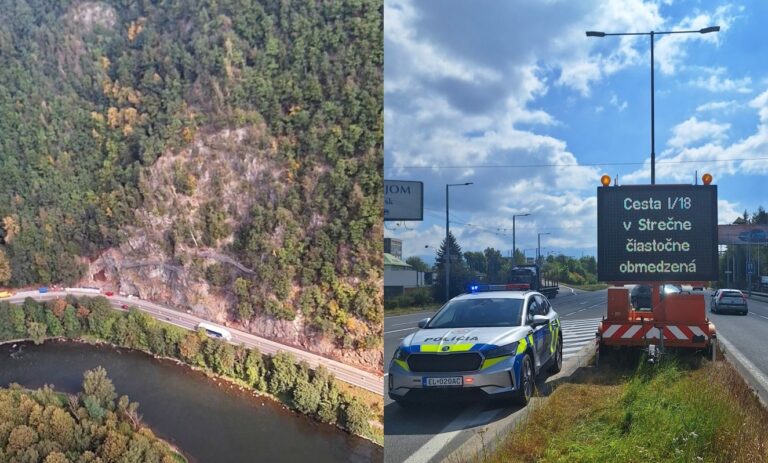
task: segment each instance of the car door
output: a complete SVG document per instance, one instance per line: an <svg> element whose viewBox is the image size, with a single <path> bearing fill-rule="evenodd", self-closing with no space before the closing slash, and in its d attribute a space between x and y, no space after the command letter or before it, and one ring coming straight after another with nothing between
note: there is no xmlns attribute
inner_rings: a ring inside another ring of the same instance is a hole
<svg viewBox="0 0 768 463"><path fill-rule="evenodd" d="M546 316L549 320L549 324L545 326L546 330L545 337L545 357L547 361L553 356L555 351L557 338L556 338L559 327L559 322L556 317L556 312L552 310L551 305L545 296L539 295L534 296L536 297L539 307L540 315Z"/></svg>
<svg viewBox="0 0 768 463"><path fill-rule="evenodd" d="M546 342L547 333L549 329L547 324L533 327L532 324L534 315L542 315L541 311L540 298L537 298L536 295L532 295L529 299L528 308L528 320L533 329L534 347L536 355L535 363L537 369L548 360L548 346Z"/></svg>

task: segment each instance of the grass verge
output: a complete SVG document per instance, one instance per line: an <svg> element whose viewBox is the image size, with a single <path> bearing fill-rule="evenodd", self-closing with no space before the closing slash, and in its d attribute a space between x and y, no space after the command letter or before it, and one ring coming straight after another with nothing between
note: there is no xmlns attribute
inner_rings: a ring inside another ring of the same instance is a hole
<svg viewBox="0 0 768 463"><path fill-rule="evenodd" d="M628 462L642 461L665 462L755 462L768 460L768 410L762 407L756 395L728 361L710 362L699 358L669 356L661 364L654 366L635 356L631 362L625 358L607 365L602 362L599 370L589 366L577 372L569 382L558 387L544 404L532 412L525 424L521 425L501 442L493 453L480 461L495 462Z"/></svg>
<svg viewBox="0 0 768 463"><path fill-rule="evenodd" d="M385 317L397 315L404 315L414 313L430 311L434 312L441 307L441 303L434 303L408 307L401 307L390 309L385 309L384 313Z"/></svg>

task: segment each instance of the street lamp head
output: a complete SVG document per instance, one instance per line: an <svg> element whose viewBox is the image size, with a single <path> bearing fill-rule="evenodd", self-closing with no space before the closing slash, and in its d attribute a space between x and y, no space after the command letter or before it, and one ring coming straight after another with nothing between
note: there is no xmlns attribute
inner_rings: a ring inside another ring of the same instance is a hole
<svg viewBox="0 0 768 463"><path fill-rule="evenodd" d="M703 28L699 30L699 33L704 34L706 33L717 32L720 30L720 26L711 26L709 27Z"/></svg>
<svg viewBox="0 0 768 463"><path fill-rule="evenodd" d="M586 36L589 37L605 37L606 34L604 32L596 31L586 31Z"/></svg>
<svg viewBox="0 0 768 463"><path fill-rule="evenodd" d="M472 182L468 182L463 184L466 186L471 185L474 183Z"/></svg>

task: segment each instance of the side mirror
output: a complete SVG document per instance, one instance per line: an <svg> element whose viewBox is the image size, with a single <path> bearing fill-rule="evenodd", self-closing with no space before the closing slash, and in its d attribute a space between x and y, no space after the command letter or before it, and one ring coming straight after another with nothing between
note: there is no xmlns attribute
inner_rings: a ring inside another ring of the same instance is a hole
<svg viewBox="0 0 768 463"><path fill-rule="evenodd" d="M419 328L423 328L428 324L431 319L431 318L428 317L423 319L418 322L418 326Z"/></svg>
<svg viewBox="0 0 768 463"><path fill-rule="evenodd" d="M534 315L533 320L530 325L534 327L540 326L548 324L550 320L545 316L541 315Z"/></svg>

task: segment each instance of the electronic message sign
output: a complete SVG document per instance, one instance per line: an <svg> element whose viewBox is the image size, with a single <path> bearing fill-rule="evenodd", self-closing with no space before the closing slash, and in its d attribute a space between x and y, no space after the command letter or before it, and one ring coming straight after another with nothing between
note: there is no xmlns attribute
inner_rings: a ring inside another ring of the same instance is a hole
<svg viewBox="0 0 768 463"><path fill-rule="evenodd" d="M614 187L599 187L597 192L598 206L598 280L608 282L673 281L708 281L718 279L717 242L717 187L713 185L633 185Z"/></svg>

